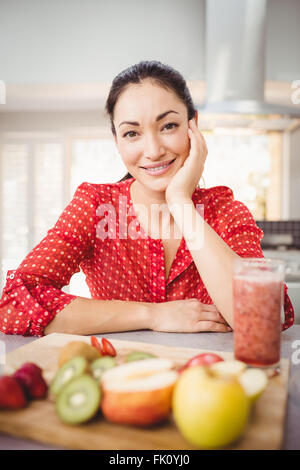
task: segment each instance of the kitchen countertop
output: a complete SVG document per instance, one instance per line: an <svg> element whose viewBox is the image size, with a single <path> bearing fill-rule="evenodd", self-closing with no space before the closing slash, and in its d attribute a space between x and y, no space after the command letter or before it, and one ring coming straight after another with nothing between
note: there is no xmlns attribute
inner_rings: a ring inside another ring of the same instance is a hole
<svg viewBox="0 0 300 470"><path fill-rule="evenodd" d="M172 346L208 349L219 351L233 351L233 333L163 333L144 330L139 331L105 334L105 338L150 343ZM300 325L294 325L282 333L281 340L282 338L281 356L291 360L290 380L297 377L298 391L300 390ZM299 403L295 402L289 393L287 408L284 439L283 446L284 450L300 449L300 393L298 397ZM21 439L2 434L0 432L0 449L19 450L36 450L59 449L60 448ZM37 339L36 337L27 337L12 335L5 335L0 332L0 342L5 344L6 353L20 347ZM297 339L299 343L294 343ZM295 353L298 348L299 353ZM294 361L291 359L293 354Z"/></svg>

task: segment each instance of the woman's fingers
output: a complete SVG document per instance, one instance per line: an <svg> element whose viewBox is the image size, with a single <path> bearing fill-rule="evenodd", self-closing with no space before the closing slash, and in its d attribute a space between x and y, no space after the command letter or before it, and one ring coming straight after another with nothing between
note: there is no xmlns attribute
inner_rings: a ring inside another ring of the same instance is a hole
<svg viewBox="0 0 300 470"><path fill-rule="evenodd" d="M219 312L217 308L214 304L205 304L200 302L201 306L202 309L207 311L218 312Z"/></svg>
<svg viewBox="0 0 300 470"><path fill-rule="evenodd" d="M232 330L215 305L202 303L194 298L190 298L190 299L171 301L158 304L159 315L153 315L156 323L151 329L156 331L195 332L207 331L216 332L228 332Z"/></svg>
<svg viewBox="0 0 300 470"><path fill-rule="evenodd" d="M189 300L198 302L199 306L199 316L200 314L202 320L210 320L221 323L227 324L226 320L224 318L218 310L216 306L213 304L206 304L202 303L196 299L189 299Z"/></svg>
<svg viewBox="0 0 300 470"><path fill-rule="evenodd" d="M204 308L202 312L203 317L206 317L203 319L211 319L217 322L221 323L228 324L226 320L218 310L207 310Z"/></svg>
<svg viewBox="0 0 300 470"><path fill-rule="evenodd" d="M218 311L217 306L216 308L215 304L207 304L203 303L197 299L195 298L186 299L189 300L187 301L198 303L201 307L206 309L207 310L214 311Z"/></svg>
<svg viewBox="0 0 300 470"><path fill-rule="evenodd" d="M199 129L198 127L195 119L189 120L190 124L190 128L192 131L192 135L195 139L196 142L194 146L201 150L201 152L203 159L203 165L205 161L208 151L206 143L203 135Z"/></svg>
<svg viewBox="0 0 300 470"><path fill-rule="evenodd" d="M197 315L198 319L197 321L211 321L219 323L227 324L226 320L225 320L219 312L207 311L202 311Z"/></svg>
<svg viewBox="0 0 300 470"><path fill-rule="evenodd" d="M233 330L229 326L222 323L220 323L212 321L199 321L197 325L198 329L197 331L203 331L220 332L228 332Z"/></svg>

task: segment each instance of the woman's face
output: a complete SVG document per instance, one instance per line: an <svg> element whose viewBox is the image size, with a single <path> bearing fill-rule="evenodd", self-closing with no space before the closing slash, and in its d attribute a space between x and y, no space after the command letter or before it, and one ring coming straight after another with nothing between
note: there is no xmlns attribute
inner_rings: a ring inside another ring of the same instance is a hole
<svg viewBox="0 0 300 470"><path fill-rule="evenodd" d="M190 152L190 143L188 135L188 117L186 105L172 92L147 79L140 84L130 84L120 96L115 106L114 113L114 124L116 131L115 141L119 152L128 171L139 183L153 191L164 192L172 178L183 164ZM173 161L165 170L145 170L147 166L160 165Z"/></svg>

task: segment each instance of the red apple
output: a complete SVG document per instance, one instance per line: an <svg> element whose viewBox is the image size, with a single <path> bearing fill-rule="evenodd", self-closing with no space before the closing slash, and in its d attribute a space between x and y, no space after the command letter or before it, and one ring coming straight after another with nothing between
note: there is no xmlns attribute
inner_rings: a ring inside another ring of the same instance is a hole
<svg viewBox="0 0 300 470"><path fill-rule="evenodd" d="M179 371L180 373L187 368L200 365L205 366L209 366L217 362L224 361L224 359L220 356L216 354L212 353L202 353L196 356L195 356L188 361Z"/></svg>

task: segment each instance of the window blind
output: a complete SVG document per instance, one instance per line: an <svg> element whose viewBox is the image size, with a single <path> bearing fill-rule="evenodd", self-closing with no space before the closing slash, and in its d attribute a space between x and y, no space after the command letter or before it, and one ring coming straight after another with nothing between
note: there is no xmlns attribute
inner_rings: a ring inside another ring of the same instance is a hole
<svg viewBox="0 0 300 470"><path fill-rule="evenodd" d="M82 182L99 183L115 182L122 178L127 171L117 151L113 140L104 138L49 137L45 138L30 136L26 138L17 136L13 138L0 139L0 195L1 199L0 210L0 286L1 292L5 284L7 271L11 269L16 269L28 252L46 236L48 230L53 227L65 207L70 201L74 194L76 189ZM84 274L80 272L75 274L71 279L69 286L64 286L63 291L77 295L90 298L90 293L86 284Z"/></svg>

